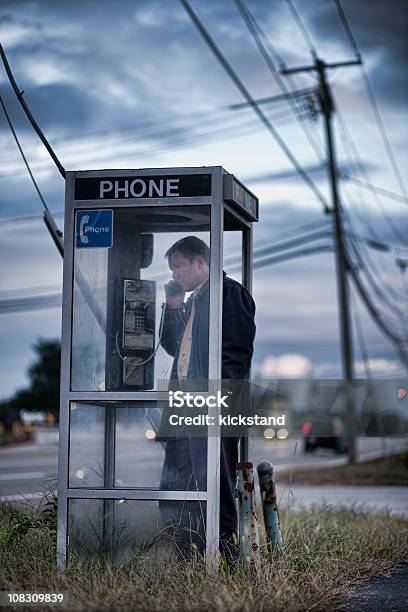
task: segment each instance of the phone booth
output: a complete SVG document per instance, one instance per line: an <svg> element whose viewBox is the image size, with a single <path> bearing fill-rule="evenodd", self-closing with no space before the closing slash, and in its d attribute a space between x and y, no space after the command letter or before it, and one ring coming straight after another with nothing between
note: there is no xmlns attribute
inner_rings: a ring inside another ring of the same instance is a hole
<svg viewBox="0 0 408 612"><path fill-rule="evenodd" d="M89 555L106 555L115 560L124 559L136 550L145 549L158 558L174 555L174 540L165 537L170 518L179 526L200 516L202 526L192 525L194 531L203 530L206 554L216 560L219 542L220 437L208 437L206 483L198 490L182 484L170 474L166 460L167 440L160 435L161 400L167 397L174 357L162 347L165 286L171 278L167 252L175 242L187 236L196 236L210 248L208 362L208 380L221 380L222 270L251 290L252 222L258 220L258 199L233 176L220 167L201 167L67 172L66 191L60 427L58 480L58 563L63 568L71 552ZM245 443L241 441L240 458L246 460Z"/></svg>

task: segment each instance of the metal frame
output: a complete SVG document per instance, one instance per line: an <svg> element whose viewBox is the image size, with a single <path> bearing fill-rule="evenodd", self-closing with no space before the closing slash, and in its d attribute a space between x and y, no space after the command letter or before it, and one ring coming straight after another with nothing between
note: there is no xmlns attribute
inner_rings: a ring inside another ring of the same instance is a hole
<svg viewBox="0 0 408 612"><path fill-rule="evenodd" d="M161 491L154 489L114 488L114 441L115 406L107 406L108 401L156 401L168 395L159 391L130 392L118 391L71 391L71 349L73 314L74 234L76 211L84 208L143 207L209 205L211 209L210 226L211 254L210 269L209 344L209 381L221 380L222 352L223 229L224 207L240 222L243 233L242 249L243 263L243 285L251 289L252 223L247 221L236 209L223 201L223 178L225 171L221 166L213 167L172 168L67 172L65 207L63 304L62 315L62 339L59 458L58 463L58 523L57 540L58 564L61 568L65 566L67 554L68 512L68 499L102 499L106 505L116 499L151 500L186 500L207 502L206 553L211 563L216 564L218 556L219 528L220 436L208 437L207 466L207 491ZM157 176L166 175L212 174L211 197L175 197L155 198L86 200L74 201L75 178L114 176L118 177L145 176L149 174ZM74 401L103 402L107 407L105 428L105 477L104 488L69 488L69 475L70 404Z"/></svg>

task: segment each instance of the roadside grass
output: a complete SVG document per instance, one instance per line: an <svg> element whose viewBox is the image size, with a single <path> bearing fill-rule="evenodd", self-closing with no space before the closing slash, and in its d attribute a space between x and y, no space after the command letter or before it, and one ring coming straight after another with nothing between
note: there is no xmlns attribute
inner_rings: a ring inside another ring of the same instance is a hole
<svg viewBox="0 0 408 612"><path fill-rule="evenodd" d="M371 578L385 573L397 564L408 560L408 520L383 513L363 514L354 510L328 511L322 508L309 511L282 513L281 519L285 545L283 554L270 557L264 545L261 550L261 568L257 575L252 568L229 571L223 563L219 572L208 570L201 561L178 563L153 561L147 550L115 565L106 560L71 558L66 571L58 571L56 564L56 534L53 520L37 511L20 512L3 505L0 509L0 587L2 591L67 593L69 610L131 610L147 612L192 610L248 612L255 611L281 611L332 610L351 595L354 588Z"/></svg>
<svg viewBox="0 0 408 612"><path fill-rule="evenodd" d="M317 485L326 484L356 485L369 486L386 486L384 485L404 486L408 486L408 452L402 452L391 456L384 457L369 461L360 462L356 464L322 468L297 468L284 470L276 474L276 478L277 482L283 483Z"/></svg>

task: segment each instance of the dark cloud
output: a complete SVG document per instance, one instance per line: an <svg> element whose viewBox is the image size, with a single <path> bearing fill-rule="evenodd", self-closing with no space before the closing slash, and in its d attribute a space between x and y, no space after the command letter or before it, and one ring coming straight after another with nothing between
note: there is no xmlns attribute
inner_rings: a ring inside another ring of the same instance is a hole
<svg viewBox="0 0 408 612"><path fill-rule="evenodd" d="M365 61L367 70L376 93L383 103L397 108L403 104L405 108L408 102L408 76L407 69L408 47L408 14L406 0L342 0L343 10ZM309 0L300 4L301 11L306 17L314 39L321 44L316 45L325 59L340 60L353 58L354 53L340 22L334 1L323 2L319 0ZM344 58L325 57L325 46L334 41L342 43L344 48Z"/></svg>
<svg viewBox="0 0 408 612"><path fill-rule="evenodd" d="M35 116L41 117L41 122L44 129L52 129L59 128L63 122L69 125L74 125L78 128L88 125L92 113L93 101L90 100L85 92L74 86L70 85L56 83L54 84L40 86L32 89L27 97L27 101L31 110Z"/></svg>

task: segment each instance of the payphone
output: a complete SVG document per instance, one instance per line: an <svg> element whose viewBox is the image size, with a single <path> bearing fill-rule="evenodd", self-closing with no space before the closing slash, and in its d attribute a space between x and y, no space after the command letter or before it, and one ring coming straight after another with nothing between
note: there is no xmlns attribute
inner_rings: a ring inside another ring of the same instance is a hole
<svg viewBox="0 0 408 612"><path fill-rule="evenodd" d="M114 316L116 327L113 332L115 342L111 346L111 352L107 359L106 369L107 381L106 388L111 390L118 389L135 389L142 390L153 389L154 382L155 325L156 285L154 281L135 279L116 279L115 288L113 299L115 303L116 312Z"/></svg>

